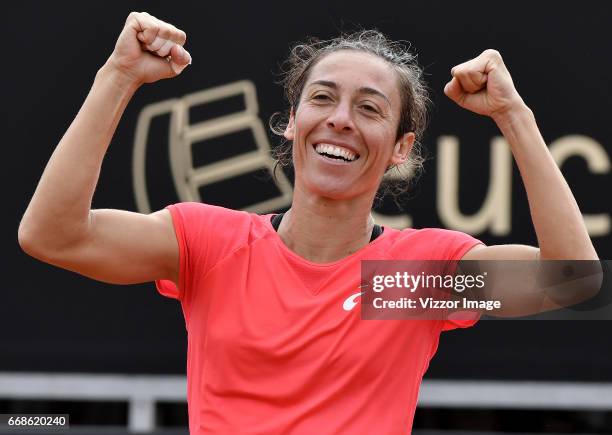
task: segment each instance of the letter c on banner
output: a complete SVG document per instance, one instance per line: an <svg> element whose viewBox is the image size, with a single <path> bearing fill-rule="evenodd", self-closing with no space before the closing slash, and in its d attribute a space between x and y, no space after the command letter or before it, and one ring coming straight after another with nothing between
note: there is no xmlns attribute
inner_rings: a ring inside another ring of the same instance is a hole
<svg viewBox="0 0 612 435"><path fill-rule="evenodd" d="M603 174L610 171L610 162L608 154L602 145L593 139L589 137L581 135L567 135L551 143L549 149L557 165L561 168L563 164L569 157L578 156L584 159L587 163L590 172L597 174ZM611 226L609 213L601 213L599 214L583 214L585 223L588 233L592 236L607 236L610 232Z"/></svg>

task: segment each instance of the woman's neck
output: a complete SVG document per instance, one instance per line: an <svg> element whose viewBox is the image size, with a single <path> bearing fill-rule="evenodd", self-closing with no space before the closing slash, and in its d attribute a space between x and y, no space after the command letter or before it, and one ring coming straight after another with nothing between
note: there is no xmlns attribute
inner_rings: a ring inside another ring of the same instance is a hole
<svg viewBox="0 0 612 435"><path fill-rule="evenodd" d="M296 186L291 209L286 212L278 229L278 233L287 247L298 255L310 261L318 263L326 263L336 261L354 253L369 243L374 223L371 213L372 199L333 200L309 194L301 190Z"/></svg>

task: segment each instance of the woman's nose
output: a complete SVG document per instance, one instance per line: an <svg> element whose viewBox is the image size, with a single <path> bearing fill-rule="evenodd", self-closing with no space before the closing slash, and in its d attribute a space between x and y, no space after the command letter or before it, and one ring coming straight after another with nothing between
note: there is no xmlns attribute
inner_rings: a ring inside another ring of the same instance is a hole
<svg viewBox="0 0 612 435"><path fill-rule="evenodd" d="M338 104L333 111L329 116L327 120L327 126L334 129L338 131L349 131L354 128L351 110L349 104Z"/></svg>

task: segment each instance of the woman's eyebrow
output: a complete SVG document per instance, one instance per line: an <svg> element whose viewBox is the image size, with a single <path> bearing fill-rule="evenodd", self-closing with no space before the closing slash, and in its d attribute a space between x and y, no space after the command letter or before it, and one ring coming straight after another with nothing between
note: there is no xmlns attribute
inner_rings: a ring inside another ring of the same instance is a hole
<svg viewBox="0 0 612 435"><path fill-rule="evenodd" d="M385 94L378 90L370 87L362 87L358 89L358 93L363 93L365 94L378 96L382 98L391 106L391 104L388 98ZM320 85L328 87L333 89L337 89L339 88L338 84L332 81L324 80L318 80L309 84L309 86L316 85Z"/></svg>
<svg viewBox="0 0 612 435"><path fill-rule="evenodd" d="M378 96L382 98L386 101L389 106L391 106L391 104L389 100L386 95L382 93L382 92L370 87L362 87L358 89L360 93L365 93L365 94Z"/></svg>

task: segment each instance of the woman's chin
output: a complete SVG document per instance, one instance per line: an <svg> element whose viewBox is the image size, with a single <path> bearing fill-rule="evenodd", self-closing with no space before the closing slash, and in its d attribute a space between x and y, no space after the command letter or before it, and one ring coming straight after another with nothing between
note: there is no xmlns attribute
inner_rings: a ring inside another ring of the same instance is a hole
<svg viewBox="0 0 612 435"><path fill-rule="evenodd" d="M308 191L315 195L333 200L344 200L353 198L357 196L354 183L351 183L346 180L311 180L311 182L305 184Z"/></svg>

